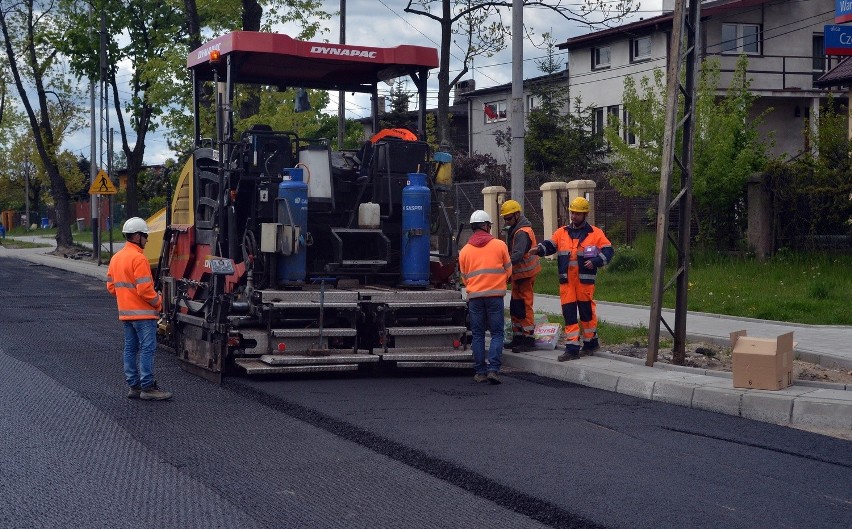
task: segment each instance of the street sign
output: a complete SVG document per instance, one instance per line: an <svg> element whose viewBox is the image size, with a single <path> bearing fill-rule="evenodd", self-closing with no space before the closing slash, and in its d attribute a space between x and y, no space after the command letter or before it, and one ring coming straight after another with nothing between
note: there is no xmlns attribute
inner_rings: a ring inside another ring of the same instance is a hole
<svg viewBox="0 0 852 529"><path fill-rule="evenodd" d="M89 190L89 194L94 195L107 195L116 194L117 190L115 186L109 178L104 170L100 170L98 173Z"/></svg>
<svg viewBox="0 0 852 529"><path fill-rule="evenodd" d="M842 23L852 21L852 0L835 0L835 23Z"/></svg>

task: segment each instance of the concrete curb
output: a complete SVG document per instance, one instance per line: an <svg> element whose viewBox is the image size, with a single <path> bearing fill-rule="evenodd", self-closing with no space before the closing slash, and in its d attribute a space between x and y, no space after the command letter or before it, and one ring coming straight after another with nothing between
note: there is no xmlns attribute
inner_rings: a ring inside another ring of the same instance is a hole
<svg viewBox="0 0 852 529"><path fill-rule="evenodd" d="M852 369L852 326L802 324L690 311L687 317L687 339L691 341L703 341L725 346L729 346L729 332L741 329L749 329L749 335L762 336L775 336L794 329L799 344L794 350L795 358L831 368ZM598 301L598 314L601 321L617 325L628 326L647 325L650 314L650 307L603 301ZM561 314L561 307L558 295L536 294L534 301L535 312ZM673 316L673 309L662 309L667 319ZM668 335L665 328L661 328L662 333Z"/></svg>
<svg viewBox="0 0 852 529"><path fill-rule="evenodd" d="M807 383L798 380L793 386L777 391L756 390L733 388L729 375L709 374L707 370L677 366L644 366L644 360L606 353L567 362L558 362L556 358L560 350L519 353L504 351L503 358L504 365L539 375L636 397L777 424L829 428L852 431L852 390L843 384Z"/></svg>

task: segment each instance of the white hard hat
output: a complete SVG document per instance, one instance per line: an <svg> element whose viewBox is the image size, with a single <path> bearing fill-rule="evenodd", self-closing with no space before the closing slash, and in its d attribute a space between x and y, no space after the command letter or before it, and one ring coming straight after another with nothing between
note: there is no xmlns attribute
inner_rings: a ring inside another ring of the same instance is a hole
<svg viewBox="0 0 852 529"><path fill-rule="evenodd" d="M127 234L131 234L139 232L146 234L150 233L149 232L148 225L142 218L136 217L132 217L125 222L122 229L122 233Z"/></svg>
<svg viewBox="0 0 852 529"><path fill-rule="evenodd" d="M477 210L472 213L470 220L471 225L478 223L492 223L492 220L488 213L483 210Z"/></svg>

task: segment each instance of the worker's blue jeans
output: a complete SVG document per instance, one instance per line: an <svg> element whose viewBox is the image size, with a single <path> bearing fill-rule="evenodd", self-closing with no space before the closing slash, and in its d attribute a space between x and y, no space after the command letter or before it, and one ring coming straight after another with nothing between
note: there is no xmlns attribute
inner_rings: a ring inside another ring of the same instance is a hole
<svg viewBox="0 0 852 529"><path fill-rule="evenodd" d="M153 319L124 321L124 370L126 381L129 386L139 386L146 388L154 384L154 357L156 345L157 320Z"/></svg>
<svg viewBox="0 0 852 529"><path fill-rule="evenodd" d="M488 371L500 372L501 360L504 338L504 296L491 296L489 297L473 298L468 301L472 335L472 351L474 358L474 369L477 374L484 374ZM486 367L485 348L485 333L486 329L490 331L491 338Z"/></svg>

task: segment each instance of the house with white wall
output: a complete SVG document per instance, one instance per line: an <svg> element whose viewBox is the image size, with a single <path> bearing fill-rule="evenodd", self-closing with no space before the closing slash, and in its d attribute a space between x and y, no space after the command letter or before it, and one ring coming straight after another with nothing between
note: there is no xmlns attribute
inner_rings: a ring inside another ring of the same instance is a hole
<svg viewBox="0 0 852 529"><path fill-rule="evenodd" d="M462 96L467 102L467 113L469 137L467 148L468 153L488 154L494 157L498 163L504 163L510 165L507 150L498 146L495 138L498 131L508 131L511 123L511 83L501 85L467 92ZM535 85L546 83L568 84L568 71L561 71L556 73L528 79L524 81L524 110L526 114L536 107Z"/></svg>
<svg viewBox="0 0 852 529"><path fill-rule="evenodd" d="M765 138L774 137L774 153L794 156L807 148L802 133L806 117L817 114L828 93L813 82L837 63L837 59L825 55L823 26L834 21L834 0L713 0L702 2L700 34L700 54L702 58L718 57L721 69L719 95L723 96L729 84L739 55L744 54L749 58L748 76L751 80L751 92L760 97L753 109L755 116L771 108L760 128ZM571 98L580 97L584 104L594 106L597 126L603 127L612 113L624 119L623 92L624 78L631 75L638 84L643 75L652 78L654 69L659 68L665 75L673 17L671 11L659 16L569 39L557 47L569 51L568 72ZM673 0L665 0L663 8L673 8ZM845 104L845 92L836 99Z"/></svg>

